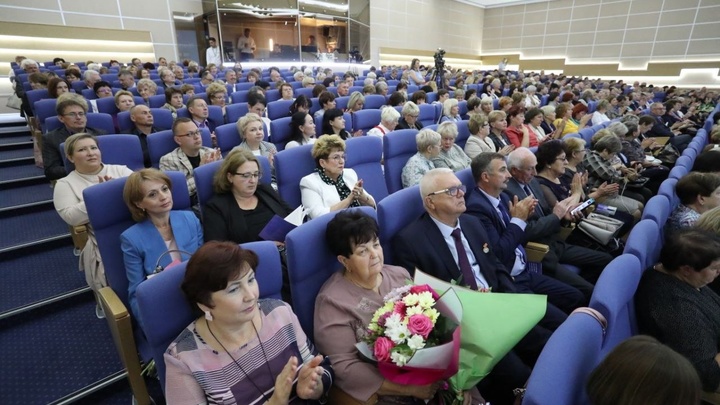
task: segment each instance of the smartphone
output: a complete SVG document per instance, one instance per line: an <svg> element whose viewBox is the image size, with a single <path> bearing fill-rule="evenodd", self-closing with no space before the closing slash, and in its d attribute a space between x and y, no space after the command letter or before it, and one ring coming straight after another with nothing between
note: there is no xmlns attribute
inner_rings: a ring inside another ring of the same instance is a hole
<svg viewBox="0 0 720 405"><path fill-rule="evenodd" d="M575 216L576 215L583 210L594 203L596 201L592 198L590 198L571 211L571 215Z"/></svg>

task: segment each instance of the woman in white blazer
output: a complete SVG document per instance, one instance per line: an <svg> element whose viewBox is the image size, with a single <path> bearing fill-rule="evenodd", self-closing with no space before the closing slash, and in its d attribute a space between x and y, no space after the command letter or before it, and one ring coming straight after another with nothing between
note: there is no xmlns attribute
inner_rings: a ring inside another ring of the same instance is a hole
<svg viewBox="0 0 720 405"><path fill-rule="evenodd" d="M375 201L371 195L363 189L363 180L358 178L354 170L345 168L345 143L338 135L326 135L319 138L313 146L312 155L316 162L315 172L302 178L300 184L302 203L310 219L318 217L329 212L352 207L367 206L376 207Z"/></svg>

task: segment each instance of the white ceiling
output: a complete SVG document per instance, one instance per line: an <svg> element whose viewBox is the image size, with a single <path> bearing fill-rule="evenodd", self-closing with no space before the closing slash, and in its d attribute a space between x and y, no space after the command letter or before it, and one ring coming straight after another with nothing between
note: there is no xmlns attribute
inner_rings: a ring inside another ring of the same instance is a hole
<svg viewBox="0 0 720 405"><path fill-rule="evenodd" d="M553 1L554 0L454 0L459 2L476 6L482 8L492 8L533 3Z"/></svg>

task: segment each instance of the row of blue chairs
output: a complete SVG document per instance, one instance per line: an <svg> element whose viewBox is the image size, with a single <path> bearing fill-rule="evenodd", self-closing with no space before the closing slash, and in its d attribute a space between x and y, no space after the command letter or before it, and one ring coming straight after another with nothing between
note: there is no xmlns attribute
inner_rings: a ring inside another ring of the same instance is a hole
<svg viewBox="0 0 720 405"><path fill-rule="evenodd" d="M657 262L664 242L663 229L671 212L679 203L675 190L676 181L689 172L696 157L709 140L706 129L701 129L676 163L669 178L662 183L658 194L648 201L641 220L632 230L628 238L623 254L616 258L605 268L596 285L589 306L598 311L607 320L605 326L592 316L585 313L573 313L555 332L546 345L533 370L523 402L524 405L542 405L550 403L557 405L585 405L589 403L585 390L588 376L607 354L623 341L638 333L634 304L634 295L644 271Z"/></svg>

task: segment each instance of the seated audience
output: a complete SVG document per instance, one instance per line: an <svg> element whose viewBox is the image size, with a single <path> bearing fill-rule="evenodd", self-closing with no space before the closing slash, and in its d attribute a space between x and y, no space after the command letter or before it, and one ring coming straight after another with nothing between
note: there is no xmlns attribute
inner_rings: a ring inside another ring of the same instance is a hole
<svg viewBox="0 0 720 405"><path fill-rule="evenodd" d="M610 104L608 100L602 100L597 103L595 112L592 115L591 123L593 126L596 125L602 124L611 120L606 114Z"/></svg>
<svg viewBox="0 0 720 405"><path fill-rule="evenodd" d="M649 178L645 185L653 194L657 194L661 183L668 178L669 170L666 166L663 166L659 160L651 160L646 159L645 150L638 138L642 133L643 130L649 129L649 126L645 127L634 122L629 122L621 123L617 122L609 125L608 130L614 127L620 129L618 136L621 140L622 145L622 149L619 155L624 164L630 167L636 167L638 172L644 177ZM653 138L649 138L649 145Z"/></svg>
<svg viewBox="0 0 720 405"><path fill-rule="evenodd" d="M312 156L316 163L315 172L302 178L300 182L300 187L302 198L302 203L310 219L316 218L331 211L335 211L351 207L357 207L362 205L375 207L375 200L363 187L363 180L359 179L355 171L344 167L346 162L345 143L338 135L327 135L318 139L314 144L312 150Z"/></svg>
<svg viewBox="0 0 720 405"><path fill-rule="evenodd" d="M57 116L62 126L43 135L42 150L42 157L45 177L51 181L59 179L67 175L59 147L61 143L65 142L70 135L77 133L87 133L91 135L102 135L106 132L86 126L87 122L87 112L88 106L86 100L80 95L73 93L66 93L59 97L57 101L56 108Z"/></svg>
<svg viewBox="0 0 720 405"><path fill-rule="evenodd" d="M695 171L705 173L713 173L720 174L720 150L710 150L702 152L698 155L694 162L693 166L692 171Z"/></svg>
<svg viewBox="0 0 720 405"><path fill-rule="evenodd" d="M262 175L260 166L254 154L246 150L234 150L226 156L221 166L215 174L213 183L215 194L203 208L203 224L205 240L232 241L236 243L243 243L263 240L258 236L275 214L283 218L293 211L271 186L259 182ZM275 241L278 246L284 246L284 241Z"/></svg>
<svg viewBox="0 0 720 405"><path fill-rule="evenodd" d="M324 360L307 337L289 305L277 299L261 299L255 273L260 259L253 251L244 249L233 242L220 242L212 241L200 248L189 260L181 288L190 305L201 315L183 330L165 352L166 376L165 392L168 404L195 404L213 402L218 398L240 405L260 404L310 404L327 394L333 379L333 371L328 360Z"/></svg>
<svg viewBox="0 0 720 405"><path fill-rule="evenodd" d="M582 293L569 285L533 271L539 267L540 263L529 263L524 246L527 242L525 232L528 218L534 210L538 201L529 196L519 202L516 198L512 201L503 193L511 176L509 172L503 155L496 153L483 153L473 159L472 169L476 187L466 193L465 198L467 213L476 217L480 220L488 236L491 249L509 272L518 292L543 294L548 296L548 305L543 325L551 329L556 329L574 309L583 305L585 300Z"/></svg>
<svg viewBox="0 0 720 405"><path fill-rule="evenodd" d="M140 79L137 84L137 89L138 93L143 99L145 103L149 105L149 97L156 95L157 89L157 84L153 81L149 79Z"/></svg>
<svg viewBox="0 0 720 405"><path fill-rule="evenodd" d="M257 114L249 113L237 121L237 130L243 142L232 150L246 150L257 156L263 156L267 158L272 166L274 166L274 157L277 153L277 147L272 143L264 141L263 122L261 118Z"/></svg>
<svg viewBox="0 0 720 405"><path fill-rule="evenodd" d="M524 108L518 105L511 108L507 113L507 127L505 133L511 144L516 147L534 147L538 146L538 139L535 133L529 125L525 124Z"/></svg>
<svg viewBox="0 0 720 405"><path fill-rule="evenodd" d="M173 87L165 89L165 100L166 102L161 108L168 110L172 113L173 119L177 119L177 110L185 107L183 100L183 94L181 90Z"/></svg>
<svg viewBox="0 0 720 405"><path fill-rule="evenodd" d="M126 133L136 135L140 140L141 147L143 152L144 162L144 166L148 168L151 167L151 161L147 146L147 137L153 133L158 132L157 128L153 126L154 122L154 118L149 107L145 105L138 105L130 108L130 118L133 124L133 127L125 132Z"/></svg>
<svg viewBox="0 0 720 405"><path fill-rule="evenodd" d="M130 111L133 106L135 106L135 102L134 97L129 91L121 90L116 93L114 97L115 101L115 105L119 112ZM113 118L116 119L116 114Z"/></svg>
<svg viewBox="0 0 720 405"><path fill-rule="evenodd" d="M102 288L108 285L105 275L104 269L93 231L90 225L82 191L91 186L111 179L129 176L133 172L124 165L106 165L102 163L102 157L95 137L87 133L76 133L65 140L65 153L69 161L73 163L75 167L68 175L58 180L55 185L53 195L54 207L62 219L70 226L86 225L88 240L80 254L79 267L84 273L87 284L95 294ZM96 307L96 315L100 318L105 317L99 304Z"/></svg>
<svg viewBox="0 0 720 405"><path fill-rule="evenodd" d="M70 84L66 79L58 77L54 77L56 78L51 78L48 82L48 93L50 98L56 99L62 94L70 92Z"/></svg>
<svg viewBox="0 0 720 405"><path fill-rule="evenodd" d="M341 109L333 108L328 110L323 114L322 127L322 133L325 135L330 134L330 135L334 134L340 136L343 140L347 140L350 136L359 136L363 134L359 131L352 135L345 130L345 123L344 114Z"/></svg>
<svg viewBox="0 0 720 405"><path fill-rule="evenodd" d="M443 112L441 117L438 123L442 123L447 121L458 122L462 120L459 114L458 100L453 98L447 98L443 103Z"/></svg>
<svg viewBox="0 0 720 405"><path fill-rule="evenodd" d="M716 279L720 265L720 237L714 234L695 229L685 229L669 234L666 238L660 254L660 263L644 271L635 296L635 304L639 332L654 337L688 359L692 364L700 378L704 391L715 392L720 389L720 372L718 344L720 337L720 329L717 325L720 312L720 296L708 286Z"/></svg>
<svg viewBox="0 0 720 405"><path fill-rule="evenodd" d="M226 107L228 94L227 93L227 88L221 83L216 82L211 84L206 88L206 92L208 100L210 101L210 105L218 106L221 107L224 120L226 121L227 119Z"/></svg>
<svg viewBox="0 0 720 405"><path fill-rule="evenodd" d="M416 134L417 153L409 158L402 170L402 183L404 188L412 187L420 182L425 173L435 168L433 161L440 153L442 139L440 134L428 128L425 128Z"/></svg>
<svg viewBox="0 0 720 405"><path fill-rule="evenodd" d="M404 103L401 112L401 116L395 129L414 129L419 130L423 128L423 125L418 119L420 111L418 105L411 101L407 101L409 102Z"/></svg>
<svg viewBox="0 0 720 405"><path fill-rule="evenodd" d="M701 384L698 375L690 362L683 356L649 336L640 335L629 338L615 347L590 375L586 385L588 396L592 405L643 405L647 404L672 405L699 404L701 395Z"/></svg>
<svg viewBox="0 0 720 405"><path fill-rule="evenodd" d="M289 109L289 115L291 116L298 112L302 112L306 113L306 114L310 112L311 103L309 99L304 95L299 95L291 105Z"/></svg>
<svg viewBox="0 0 720 405"><path fill-rule="evenodd" d="M108 81L97 81L93 86L93 91L95 95L98 99L103 98L109 97L113 97L111 85Z"/></svg>
<svg viewBox="0 0 720 405"><path fill-rule="evenodd" d="M388 104L386 104L390 107L402 107L406 101L406 97L403 92L399 91L396 91L392 93L388 99Z"/></svg>
<svg viewBox="0 0 720 405"><path fill-rule="evenodd" d="M381 122L376 126L369 130L367 133L368 136L377 136L381 137L394 130L395 130L400 118L400 114L395 108L389 107L384 107L381 112Z"/></svg>
<svg viewBox="0 0 720 405"><path fill-rule="evenodd" d="M438 125L437 131L441 136L441 146L440 153L432 159L433 163L436 168L443 167L449 168L455 172L466 168L470 166L471 159L465 153L461 147L455 143L458 133L457 123L451 121L447 121Z"/></svg>
<svg viewBox="0 0 720 405"><path fill-rule="evenodd" d="M536 178L537 157L528 148L518 148L508 156L508 167L512 176L505 191L511 199L516 197L520 200L532 195L538 202L533 213L530 217L526 228L527 240L548 245L550 250L543 259L543 273L566 283L580 290L589 302L593 289L593 285L606 265L612 260L612 256L606 253L567 243L558 236L562 221L568 221L573 219L570 212L577 204L573 203L573 199L565 199L552 206L547 202ZM580 268L580 275L573 273L560 263L576 266Z"/></svg>
<svg viewBox="0 0 720 405"><path fill-rule="evenodd" d="M656 119L651 129L647 132L647 136L652 137L669 137L669 143L676 147L680 152L684 151L692 140L692 136L683 133L677 129L673 130L667 126L663 118L666 112L666 108L663 104L658 102L659 103L652 103L649 109L649 115Z"/></svg>
<svg viewBox="0 0 720 405"><path fill-rule="evenodd" d="M169 177L163 172L152 168L133 173L127 179L123 192L123 198L136 223L121 234L120 239L128 281L128 299L132 314L142 327L142 320L139 313L135 294L138 286L150 276L159 271L158 267L165 268L179 263L183 260L181 254L191 255L203 244L203 234L200 222L192 211L173 211L172 185Z"/></svg>
<svg viewBox="0 0 720 405"><path fill-rule="evenodd" d="M316 128L313 116L308 113L302 112L297 112L292 115L290 126L291 124L291 132L290 141L285 145L285 149L288 149L308 144L314 144L316 141Z"/></svg>
<svg viewBox="0 0 720 405"><path fill-rule="evenodd" d="M488 136L495 146L495 151L506 156L515 149L515 146L512 144L507 136L505 131L507 127L506 114L504 111L492 111L488 116L488 122L490 126L490 132Z"/></svg>
<svg viewBox="0 0 720 405"><path fill-rule="evenodd" d="M355 346L364 334L374 312L384 304L383 297L393 290L411 282L411 277L404 268L383 264L383 251L378 238L378 226L374 219L358 211L349 210L338 213L327 225L326 240L332 254L338 257L342 270L334 273L324 284L316 298L314 318L314 337L319 350L330 357L335 373L335 387L359 403L396 403L420 405L433 398L439 384L415 385L393 383L382 376L376 366L362 359Z"/></svg>
<svg viewBox="0 0 720 405"><path fill-rule="evenodd" d="M346 112L354 113L363 109L364 105L365 99L362 93L355 91L348 97L350 97L348 101Z"/></svg>
<svg viewBox="0 0 720 405"><path fill-rule="evenodd" d="M542 130L543 128L545 134L550 138L557 139L561 137L564 130L564 121L561 120L561 127L556 127L554 123L556 116L556 109L554 106L546 105L541 108L544 116L543 122L541 124Z"/></svg>
<svg viewBox="0 0 720 405"><path fill-rule="evenodd" d="M330 109L334 109L336 105L335 98L334 94L328 91L324 91L319 94L318 100L321 107L318 111L315 112L314 117L315 118L322 116L326 111Z"/></svg>
<svg viewBox="0 0 720 405"><path fill-rule="evenodd" d="M544 114L542 110L538 108L533 108L526 111L524 115L524 123L526 127L534 133L538 143L541 143L548 140L553 139L545 133L545 131L542 126L542 124L544 121ZM551 132L549 135L553 135Z"/></svg>
<svg viewBox="0 0 720 405"><path fill-rule="evenodd" d="M675 191L681 203L674 209L665 225L666 231L674 231L693 226L702 214L720 205L720 175L712 173L705 173L691 172L678 181L675 188Z"/></svg>
<svg viewBox="0 0 720 405"><path fill-rule="evenodd" d="M490 132L490 126L486 116L482 114L477 114L472 116L471 116L468 122L468 128L470 135L465 146L464 151L469 158L473 158L483 152L496 152L495 145L488 136Z"/></svg>
<svg viewBox="0 0 720 405"><path fill-rule="evenodd" d="M194 169L207 163L222 159L221 152L202 145L202 132L191 119L182 117L175 120L172 129L175 141L179 146L174 150L160 158L159 166L160 170L167 171L179 171L185 174L189 193L192 200L192 205L197 205L197 199L195 181L193 173Z"/></svg>
<svg viewBox="0 0 720 405"><path fill-rule="evenodd" d="M509 273L492 251L487 248L490 242L485 230L477 218L465 213L464 201L465 187L450 169L438 168L430 171L424 175L420 183L420 191L425 213L398 233L393 240L395 262L413 274L416 268L445 281L460 280L459 284L475 290L508 293L516 293L516 288ZM525 382L530 372L529 365L533 364L551 334L550 330L536 325L512 351L508 353L478 387L484 398L493 403L512 403L512 389Z"/></svg>
<svg viewBox="0 0 720 405"><path fill-rule="evenodd" d="M525 96L523 100L523 106L527 109L536 108L540 107L540 98L536 95L537 87L533 85L530 85L525 88Z"/></svg>

